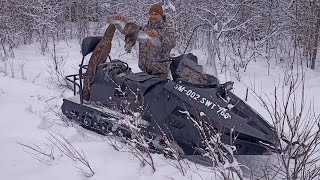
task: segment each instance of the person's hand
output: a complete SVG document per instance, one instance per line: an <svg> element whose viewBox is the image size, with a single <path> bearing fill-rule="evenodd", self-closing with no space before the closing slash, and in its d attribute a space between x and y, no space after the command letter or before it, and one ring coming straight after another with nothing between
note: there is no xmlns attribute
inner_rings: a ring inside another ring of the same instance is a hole
<svg viewBox="0 0 320 180"><path fill-rule="evenodd" d="M118 14L113 17L117 20L123 20L124 18L124 16L120 14Z"/></svg>
<svg viewBox="0 0 320 180"><path fill-rule="evenodd" d="M147 34L152 37L157 37L155 36L159 37L159 35L158 31L154 29L151 29L147 31Z"/></svg>

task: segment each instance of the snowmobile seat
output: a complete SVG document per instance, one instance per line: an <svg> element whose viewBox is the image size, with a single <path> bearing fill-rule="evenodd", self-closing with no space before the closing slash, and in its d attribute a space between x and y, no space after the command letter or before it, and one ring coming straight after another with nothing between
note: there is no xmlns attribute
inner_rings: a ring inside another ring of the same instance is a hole
<svg viewBox="0 0 320 180"><path fill-rule="evenodd" d="M147 73L143 72L139 72L137 73L133 73L128 75L127 78L128 79L132 81L141 82L143 82L149 79L153 78L157 78L158 77L154 75L150 75Z"/></svg>
<svg viewBox="0 0 320 180"><path fill-rule="evenodd" d="M95 36L90 36L83 39L81 46L81 52L83 56L85 56L92 52L93 52L93 51L97 45L98 45L102 38L101 36L93 37Z"/></svg>
<svg viewBox="0 0 320 180"><path fill-rule="evenodd" d="M144 72L134 73L131 70L128 66L128 64L119 60L113 60L110 62L106 62L99 65L97 69L95 78L93 83L104 84L110 84L110 86L114 86L114 84L122 85L121 86L122 89L126 89L126 87L130 87L132 91L136 91L138 88L144 94L156 84L163 82L165 81L161 79L154 75L150 75Z"/></svg>
<svg viewBox="0 0 320 180"><path fill-rule="evenodd" d="M132 90L139 89L140 89L144 95L149 90L155 85L162 82L166 82L165 81L161 79L154 75L149 75L148 73L142 72L137 72L139 73L134 73L128 74L127 78L126 76L127 82L132 89Z"/></svg>
<svg viewBox="0 0 320 180"><path fill-rule="evenodd" d="M88 65L83 65L85 57L86 56L91 53L92 53L99 43L101 41L102 37L100 36L91 36L84 38L81 45L81 52L83 56L82 59L80 66L82 70L82 68L86 70ZM111 61L111 58L109 54L108 56L110 61Z"/></svg>

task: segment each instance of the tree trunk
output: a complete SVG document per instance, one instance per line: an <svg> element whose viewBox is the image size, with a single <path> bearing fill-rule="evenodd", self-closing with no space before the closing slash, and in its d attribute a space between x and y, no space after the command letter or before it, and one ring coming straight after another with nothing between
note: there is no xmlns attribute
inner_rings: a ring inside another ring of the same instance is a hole
<svg viewBox="0 0 320 180"><path fill-rule="evenodd" d="M47 46L47 42L45 32L45 27L41 26L40 31L40 49L42 54L44 54L46 50Z"/></svg>
<svg viewBox="0 0 320 180"><path fill-rule="evenodd" d="M320 27L320 7L318 7L317 11L316 15L317 13L317 17L316 26L313 28L315 28L314 33L315 31L313 42L314 40L312 52L311 63L311 69L315 69L315 64L317 52L318 46L319 37Z"/></svg>

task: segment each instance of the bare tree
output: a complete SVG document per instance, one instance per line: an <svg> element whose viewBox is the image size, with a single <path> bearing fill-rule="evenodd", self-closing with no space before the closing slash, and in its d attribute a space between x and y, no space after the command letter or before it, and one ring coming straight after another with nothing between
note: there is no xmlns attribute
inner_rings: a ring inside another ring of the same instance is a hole
<svg viewBox="0 0 320 180"><path fill-rule="evenodd" d="M212 167L219 172L224 179L244 179L242 171L239 164L233 154L234 151L236 151L236 147L231 145L226 144L221 141L221 133L210 124L206 120L204 112L199 114L195 117L193 116L187 111L179 111L182 113L187 115L189 120L194 124L195 128L197 128L199 133L203 140L204 146L201 150L203 156L208 158L212 163ZM237 137L231 129L230 135L231 133L231 143L233 143Z"/></svg>
<svg viewBox="0 0 320 180"><path fill-rule="evenodd" d="M56 133L54 134L50 133L50 136L46 139L51 143L45 143L45 144L41 146L33 144L34 145L29 145L22 143L17 143L27 149L29 151L25 151L29 154L35 159L38 161L47 165L52 165L52 164L55 159L56 154L55 153L55 149L59 150L60 154L61 153L76 163L80 163L80 166L76 166L76 167L80 172L80 173L86 177L91 177L95 174L86 156L83 151L81 151L74 147L70 141L64 136L60 133Z"/></svg>
<svg viewBox="0 0 320 180"><path fill-rule="evenodd" d="M16 143L22 146L27 149L28 149L27 153L31 155L32 157L38 161L47 165L52 165L52 163L55 159L54 152L54 146L49 144L44 144L44 147L40 147L39 145L32 144L34 145L29 145L17 142L19 143Z"/></svg>
<svg viewBox="0 0 320 180"><path fill-rule="evenodd" d="M296 76L291 76L288 87L284 86L281 88L275 87L272 97L265 95L265 96L259 96L260 101L264 108L268 111L278 137L273 140L278 147L279 154L276 155L276 161L269 162L267 166L264 169L264 174L260 176L265 179L269 179L275 177L286 179L316 179L320 177L320 169L318 165L320 161L320 159L317 155L320 149L320 116L315 113L312 100L309 105L306 101L304 82L305 84L304 72L301 77L297 72ZM279 91L283 93L279 95Z"/></svg>
<svg viewBox="0 0 320 180"><path fill-rule="evenodd" d="M79 163L85 167L86 168L76 166L77 170L78 168L80 172L81 173L86 177L92 177L95 173L92 168L86 156L83 151L80 151L75 148L66 137L65 137L60 133L55 134L50 134L50 138L49 139L51 143L55 145L60 151L61 153L65 155L73 161L77 163Z"/></svg>

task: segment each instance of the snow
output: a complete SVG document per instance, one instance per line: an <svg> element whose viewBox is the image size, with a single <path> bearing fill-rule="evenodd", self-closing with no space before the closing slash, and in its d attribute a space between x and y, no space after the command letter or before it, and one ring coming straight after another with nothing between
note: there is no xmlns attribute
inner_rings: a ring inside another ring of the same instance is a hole
<svg viewBox="0 0 320 180"><path fill-rule="evenodd" d="M1 86L1 99L0 103L1 123L0 137L1 151L0 155L1 167L0 176L4 179L13 179L17 180L22 179L60 179L81 179L82 177L75 167L75 164L67 158L57 154L57 156L50 166L41 163L32 158L31 151L16 143L20 143L28 145L48 143L46 138L49 137L48 131L55 133L58 129L62 133L77 147L82 149L85 153L93 168L96 173L91 179L124 179L151 179L163 179L163 177L174 177L181 178L182 175L173 168L159 155L155 155L155 159L157 159L159 170L152 174L148 167L141 168L139 162L131 153L125 152L114 151L111 146L104 142L100 136L95 135L80 128L76 129L73 127L63 127L55 125L42 127L45 120L43 116L47 113L45 106L47 100L56 93L54 90L50 90L23 80L1 76L0 81L5 86ZM86 134L82 138L79 132ZM62 102L60 97L58 104ZM52 119L56 118L51 115Z"/></svg>
<svg viewBox="0 0 320 180"><path fill-rule="evenodd" d="M124 147L119 151L115 150L110 144L108 139L95 134L73 124L66 126L59 115L63 97L73 97L73 92L60 87L52 80L52 51L52 45L48 52L44 55L39 52L38 43L28 45L23 45L15 50L15 55L11 60L13 68L4 69L4 62L0 62L0 124L0 144L1 148L0 159L0 179L28 180L57 179L66 179L71 180L88 179L75 167L79 167L88 172L87 168L78 162L74 162L56 149L53 151L54 160L46 159L49 165L37 161L34 157L42 157L38 155L32 155L36 153L18 143L31 146L40 146L42 151L50 152L46 145L51 143L48 139L61 134L79 151L83 151L95 174L90 178L91 180L114 179L120 180L135 179L139 180L148 179L158 180L167 179L175 179L179 180L190 179L221 179L217 171L195 165L190 162L181 162L186 171L184 176L175 165L175 161L166 159L161 155L157 154L153 155L157 170L154 173L148 165L142 166L139 160L130 152L130 148L115 139L111 138L111 142L115 142ZM241 82L226 74L219 74L219 78L223 81L234 80L234 93L244 100L247 86L250 90L248 104L269 120L268 114L258 102L251 90L268 95L272 95L276 84L282 85L283 77L283 69L276 67L271 67L269 76L266 63L250 62L246 72L242 74ZM75 73L81 60L80 46L75 40L67 43L60 42L57 46L58 57L66 61L60 66L64 71L65 75ZM306 74L305 91L308 100L315 100L314 109L318 115L320 110L319 98L316 93L320 91L320 79L319 72L308 70ZM124 53L122 39L116 38L111 56L116 59L125 60L135 72L139 71L137 63L137 50L136 45L131 54ZM244 163L251 158L241 157L237 161ZM22 61L25 65L22 71L19 65Z"/></svg>
<svg viewBox="0 0 320 180"><path fill-rule="evenodd" d="M1 149L0 158L1 162L0 169L0 175L1 179L29 180L46 179L66 179L70 180L87 179L84 175L78 171L78 167L88 173L88 169L80 163L72 160L55 148L53 154L54 160L36 153L25 146L36 147L40 147L41 151L49 154L50 148L45 144L52 145L52 135L57 137L61 133L79 152L83 151L92 168L95 173L90 179L95 180L106 179L115 179L119 180L132 179L178 179L189 179L191 176L194 179L202 179L195 170L199 170L190 162L191 170L184 176L174 166L175 162L166 159L161 155L153 155L156 166L156 172L153 173L148 165L142 166L140 162L130 151L130 149L116 140L111 138L112 143L114 141L124 147L119 151L115 150L108 142L105 137L95 134L73 124L66 126L59 115L63 97L73 97L73 92L60 87L52 80L52 54L49 52L43 56L40 52L37 44L30 45L23 45L15 50L15 57L12 59L13 65L12 71L15 78L11 77L11 68L5 69L4 62L0 62L0 112L1 116L0 121L2 125L0 128L0 143ZM77 72L77 68L81 58L79 44L75 41L67 43L59 43L57 47L58 57L64 58L65 62L61 67L67 75ZM139 71L135 57L136 49L129 55L117 50L113 52L112 57L122 59L126 59L133 69L133 71ZM204 171L201 176L208 177L217 177L216 173L208 173ZM22 59L26 62L22 72L18 63ZM118 44L116 39L115 47L123 47L122 44ZM39 162L36 158L46 161L46 164Z"/></svg>

